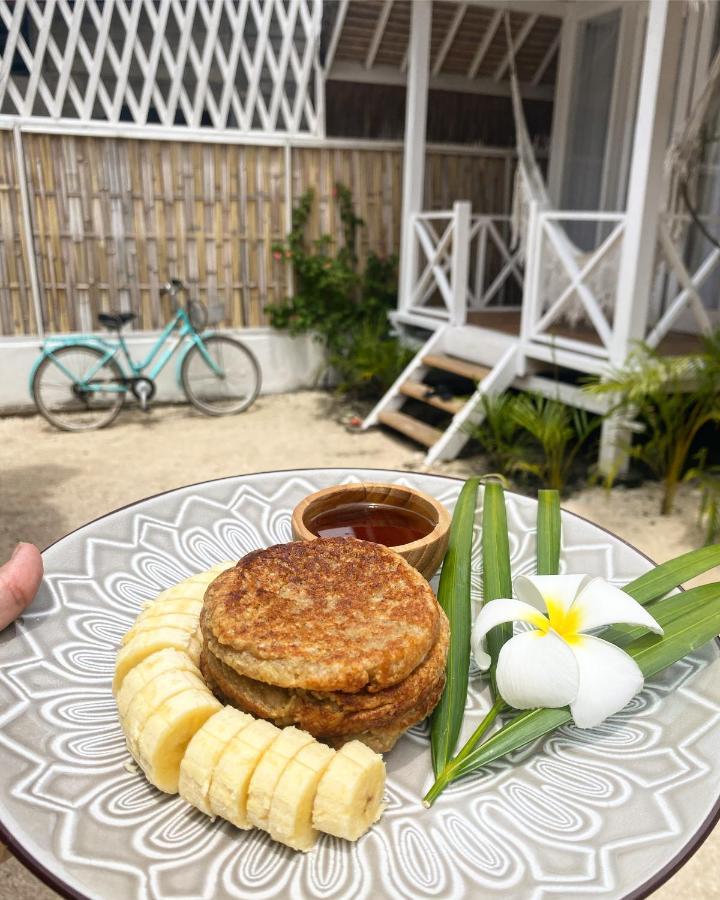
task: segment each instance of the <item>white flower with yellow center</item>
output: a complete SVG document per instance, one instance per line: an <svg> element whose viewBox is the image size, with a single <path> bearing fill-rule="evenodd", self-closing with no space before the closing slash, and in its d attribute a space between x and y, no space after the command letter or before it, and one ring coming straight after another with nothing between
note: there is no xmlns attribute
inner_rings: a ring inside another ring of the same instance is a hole
<svg viewBox="0 0 720 900"><path fill-rule="evenodd" d="M514 636L504 644L498 656L496 679L498 691L508 705L520 709L569 706L576 725L589 729L624 707L643 688L644 678L636 662L622 649L587 632L608 625L619 623L642 626L660 635L664 631L652 616L630 596L602 579L584 575L559 575L555 576L519 576L514 583L516 599L497 599L485 605L476 620L472 632L473 655L481 669L488 670L491 660L484 648L485 636L497 625L516 621L529 623L533 629Z"/></svg>

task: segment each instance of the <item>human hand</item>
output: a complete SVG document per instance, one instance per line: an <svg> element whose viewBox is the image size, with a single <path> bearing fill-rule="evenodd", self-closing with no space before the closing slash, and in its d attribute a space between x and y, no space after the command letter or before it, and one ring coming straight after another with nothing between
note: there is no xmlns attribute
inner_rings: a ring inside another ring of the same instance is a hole
<svg viewBox="0 0 720 900"><path fill-rule="evenodd" d="M39 550L32 543L18 543L9 561L0 568L0 630L4 628L19 616L34 598L43 575L43 564Z"/></svg>

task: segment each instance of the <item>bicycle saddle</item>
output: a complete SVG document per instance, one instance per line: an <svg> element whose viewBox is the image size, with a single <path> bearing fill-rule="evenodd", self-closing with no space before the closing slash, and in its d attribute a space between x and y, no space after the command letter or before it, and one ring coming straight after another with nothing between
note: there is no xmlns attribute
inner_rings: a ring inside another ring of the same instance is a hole
<svg viewBox="0 0 720 900"><path fill-rule="evenodd" d="M125 324L136 318L136 314L131 312L127 313L115 313L100 313L98 316L98 320L101 325L112 330L119 329Z"/></svg>

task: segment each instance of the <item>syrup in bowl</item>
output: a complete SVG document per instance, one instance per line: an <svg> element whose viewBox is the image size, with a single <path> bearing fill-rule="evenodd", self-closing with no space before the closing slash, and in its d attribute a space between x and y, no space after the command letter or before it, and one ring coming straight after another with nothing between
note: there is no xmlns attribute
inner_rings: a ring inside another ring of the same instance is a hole
<svg viewBox="0 0 720 900"><path fill-rule="evenodd" d="M312 533L321 538L336 537L353 537L391 547L401 546L419 540L432 532L436 524L429 518L414 510L389 504L366 502L352 502L338 505L307 518L304 524Z"/></svg>

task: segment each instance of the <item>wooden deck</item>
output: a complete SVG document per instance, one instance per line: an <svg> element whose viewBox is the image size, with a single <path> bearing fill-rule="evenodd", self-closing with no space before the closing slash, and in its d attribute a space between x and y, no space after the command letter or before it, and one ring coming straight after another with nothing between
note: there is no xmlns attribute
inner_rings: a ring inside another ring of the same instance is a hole
<svg viewBox="0 0 720 900"><path fill-rule="evenodd" d="M520 310L495 310L468 311L467 318L468 324L493 330L509 335L520 336ZM696 334L674 331L670 331L657 348L662 355L671 356L680 356L699 351L701 347L700 337ZM586 342L595 345L601 345L600 338L594 330L586 325L571 326L560 324L549 330L551 334Z"/></svg>

